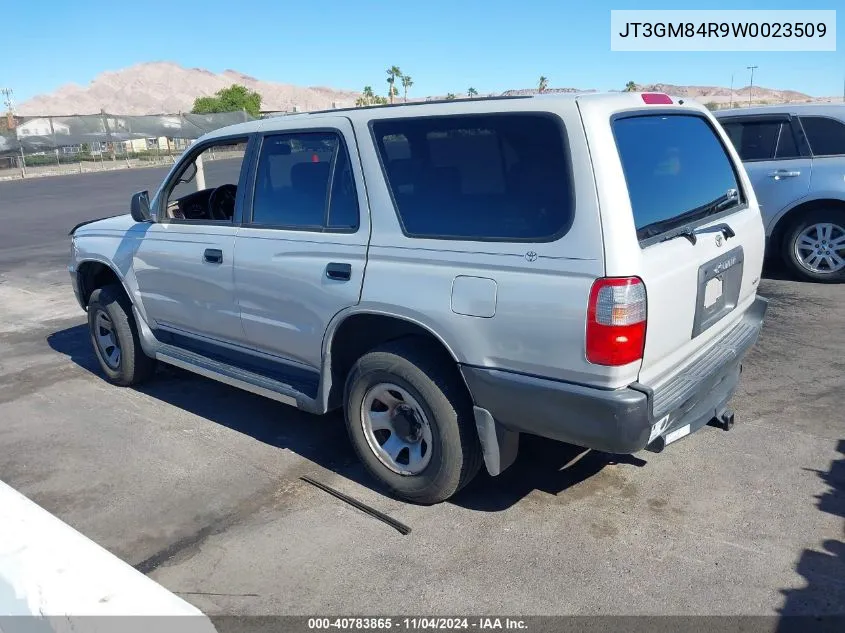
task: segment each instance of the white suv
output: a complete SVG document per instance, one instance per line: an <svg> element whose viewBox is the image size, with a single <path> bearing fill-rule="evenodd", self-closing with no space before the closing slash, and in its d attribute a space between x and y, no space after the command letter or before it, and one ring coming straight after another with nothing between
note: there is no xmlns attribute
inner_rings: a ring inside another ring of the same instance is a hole
<svg viewBox="0 0 845 633"><path fill-rule="evenodd" d="M444 500L475 476L482 462L493 476L511 465L524 432L611 452L658 450L716 418L728 425L733 417L728 405L739 379L742 358L758 337L767 302L757 296L764 250L764 231L755 195L729 139L705 108L660 93L607 95L511 97L343 110L271 118L219 130L198 140L171 171L151 201L145 191L133 197L131 214L89 223L74 229L70 273L79 302L88 312L92 342L105 374L116 384L131 385L151 376L157 359L318 414L343 408L351 441L368 469L398 496L422 503Z"/></svg>

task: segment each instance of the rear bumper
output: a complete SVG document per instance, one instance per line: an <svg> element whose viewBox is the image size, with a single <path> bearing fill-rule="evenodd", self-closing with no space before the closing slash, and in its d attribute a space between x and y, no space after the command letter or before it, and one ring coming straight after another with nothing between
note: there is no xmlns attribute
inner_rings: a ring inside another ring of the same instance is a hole
<svg viewBox="0 0 845 633"><path fill-rule="evenodd" d="M477 407L488 412L495 422L508 430L533 434L611 453L631 453L639 451L656 439L689 424L691 433L720 413L732 396L738 383L743 357L758 339L767 306L766 299L757 298L736 326L700 358L657 389L637 384L617 390L606 390L492 369L462 366L461 370Z"/></svg>

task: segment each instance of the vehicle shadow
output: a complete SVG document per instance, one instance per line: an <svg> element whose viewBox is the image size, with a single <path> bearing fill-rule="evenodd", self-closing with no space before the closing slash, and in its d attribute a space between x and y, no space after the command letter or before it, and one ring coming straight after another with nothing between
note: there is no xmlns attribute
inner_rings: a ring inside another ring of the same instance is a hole
<svg viewBox="0 0 845 633"><path fill-rule="evenodd" d="M822 543L823 552L808 548L803 551L796 565L796 570L804 579L806 586L798 589L784 589L780 592L785 596L785 601L779 612L781 616L777 629L778 633L788 633L811 630L816 631L845 631L845 525L842 526L843 539L830 538ZM818 496L816 506L821 511L845 519L845 440L839 440L837 447L840 457L832 462L829 471L815 471L830 489Z"/></svg>
<svg viewBox="0 0 845 633"><path fill-rule="evenodd" d="M324 416L309 415L273 401L162 363L153 380L135 388L139 392L280 449L288 449L313 463L384 495L390 496L364 469L350 444L341 414L337 412ZM524 435L520 439L520 453L515 463L502 475L492 479L483 468L479 476L449 502L462 507L489 512L506 510L535 490L557 495L597 474L607 466L617 464L645 465L645 461L634 456L605 454L545 439ZM68 357L77 365L98 376L102 376L87 333L87 325L83 324L49 334L46 342L55 351Z"/></svg>

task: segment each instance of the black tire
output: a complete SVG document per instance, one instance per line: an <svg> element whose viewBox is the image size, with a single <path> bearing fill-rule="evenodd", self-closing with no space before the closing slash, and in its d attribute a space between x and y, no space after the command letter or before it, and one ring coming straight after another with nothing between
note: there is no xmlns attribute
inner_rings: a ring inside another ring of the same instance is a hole
<svg viewBox="0 0 845 633"><path fill-rule="evenodd" d="M145 354L140 344L139 337L130 302L121 285L114 284L94 290L90 297L88 305L88 314L89 334L94 351L103 372L111 383L123 386L136 385L150 378L155 371L156 361ZM99 313L104 313L110 321L119 346L119 360L114 367L107 361L97 342L97 319Z"/></svg>
<svg viewBox="0 0 845 633"><path fill-rule="evenodd" d="M346 381L344 403L347 430L357 454L369 472L399 497L416 503L431 504L446 500L472 480L479 470L482 462L482 455L473 415L471 400L452 360L431 350L431 343L413 337L387 343L365 354L353 366ZM408 392L419 404L429 422L432 438L431 457L425 468L419 474L405 475L392 471L376 455L366 439L361 418L363 399L369 389L380 383L392 383Z"/></svg>
<svg viewBox="0 0 845 633"><path fill-rule="evenodd" d="M796 220L785 232L782 247L783 257L791 272L804 279L824 283L840 283L845 282L845 268L835 272L814 272L803 266L796 254L796 243L803 230L812 225L822 223L831 223L845 230L845 209L820 209L805 214ZM845 249L839 249L838 253L840 257L845 257Z"/></svg>

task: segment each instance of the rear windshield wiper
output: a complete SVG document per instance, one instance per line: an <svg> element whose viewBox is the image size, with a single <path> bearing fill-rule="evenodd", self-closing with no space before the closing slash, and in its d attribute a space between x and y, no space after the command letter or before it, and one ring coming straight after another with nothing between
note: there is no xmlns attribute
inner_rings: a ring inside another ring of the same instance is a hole
<svg viewBox="0 0 845 633"><path fill-rule="evenodd" d="M690 222L724 210L738 203L739 197L736 189L730 189L722 195L715 199L672 218L652 223L643 227L637 231L639 239L644 240L664 232L670 227ZM661 242L681 236L686 237L695 245L695 233L690 227L685 227L666 236Z"/></svg>
<svg viewBox="0 0 845 633"><path fill-rule="evenodd" d="M689 227L685 227L680 230L668 234L659 240L660 243L668 241L674 239L678 237L684 237L688 239L694 246L697 242L696 232Z"/></svg>

